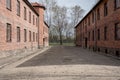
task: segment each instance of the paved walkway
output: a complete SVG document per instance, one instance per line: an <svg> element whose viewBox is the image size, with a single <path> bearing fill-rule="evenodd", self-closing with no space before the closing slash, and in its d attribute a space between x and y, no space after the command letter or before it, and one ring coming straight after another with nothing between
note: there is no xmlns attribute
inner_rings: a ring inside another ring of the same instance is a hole
<svg viewBox="0 0 120 80"><path fill-rule="evenodd" d="M101 55L98 53L96 53L76 47L58 46L54 47L52 47L52 48L46 51L41 54L37 53L37 54L33 56L17 62L10 65L1 70L0 71L0 80L120 80L120 60L118 60L108 57Z"/></svg>

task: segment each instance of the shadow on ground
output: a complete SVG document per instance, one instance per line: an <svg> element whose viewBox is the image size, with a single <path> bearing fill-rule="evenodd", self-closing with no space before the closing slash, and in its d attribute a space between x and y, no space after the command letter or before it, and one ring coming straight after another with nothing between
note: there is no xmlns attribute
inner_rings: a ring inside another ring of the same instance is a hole
<svg viewBox="0 0 120 80"><path fill-rule="evenodd" d="M70 46L57 46L53 47L47 51L34 57L31 59L23 63L16 67L26 67L41 66L57 65L99 65L114 66L120 66L120 61L115 59L110 58L99 54L97 54L91 51L85 50L81 48Z"/></svg>

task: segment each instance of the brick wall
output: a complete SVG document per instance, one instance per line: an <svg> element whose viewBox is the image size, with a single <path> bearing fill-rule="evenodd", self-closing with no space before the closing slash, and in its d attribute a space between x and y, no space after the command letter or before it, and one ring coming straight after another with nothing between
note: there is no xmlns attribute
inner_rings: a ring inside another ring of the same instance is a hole
<svg viewBox="0 0 120 80"><path fill-rule="evenodd" d="M43 32L44 30L43 42L44 46L49 46L49 34L48 36L49 31L49 27L45 22L44 24L44 28Z"/></svg>
<svg viewBox="0 0 120 80"><path fill-rule="evenodd" d="M38 47L38 41L40 41L39 45L43 45L43 32L44 20L43 16L44 18L44 9L40 7L39 9L39 13L36 12L30 3L24 0L19 0L20 2L20 16L17 15L17 0L11 0L12 2L11 1L12 6L11 4L12 9L10 10L9 11L6 7L6 0L1 0L0 3L0 51L11 50L22 49L27 48L31 48ZM6 42L6 29L7 23L11 24L12 30L12 41L10 42ZM17 42L17 27L20 27L20 42ZM24 29L28 30L27 31L27 40L25 43L24 38ZM26 7L27 13L27 18L28 19L24 20L24 7ZM31 13L31 24L29 21L29 10ZM29 31L31 31L31 35L32 39L30 42L29 37L30 39L29 35ZM33 22L33 14L35 19L34 20L34 25ZM33 37L33 32L35 33L35 37ZM39 34L39 38L38 36L38 32L40 32ZM37 40L38 39L40 40Z"/></svg>
<svg viewBox="0 0 120 80"><path fill-rule="evenodd" d="M39 17L39 47L43 47L44 45L43 41L44 31L44 12L45 8L43 6L41 9L41 5L37 3L32 3L33 6L36 11L40 14Z"/></svg>
<svg viewBox="0 0 120 80"><path fill-rule="evenodd" d="M113 54L117 51L120 51L120 40L115 40L115 25L116 23L120 23L120 8L116 9L115 8L115 0L102 0L88 13L76 27L76 45L82 45L80 46L93 49L97 48L96 49L103 51L107 50L109 52ZM108 8L108 12L107 16L104 16L104 4L107 3ZM104 37L105 35L104 30L105 27L107 27L107 33L106 31L107 36L105 41ZM99 7L100 17L99 21L97 18L98 16L97 11ZM92 20L93 20L92 13L94 13L95 20L93 23ZM98 28L100 32L100 35L99 36L100 40L98 40ZM89 26L89 21L90 21L90 25ZM94 35L94 39L93 41L93 36ZM94 30L94 34L93 34L93 30ZM82 39L82 40L79 39L83 38ZM90 17L90 20L89 19Z"/></svg>

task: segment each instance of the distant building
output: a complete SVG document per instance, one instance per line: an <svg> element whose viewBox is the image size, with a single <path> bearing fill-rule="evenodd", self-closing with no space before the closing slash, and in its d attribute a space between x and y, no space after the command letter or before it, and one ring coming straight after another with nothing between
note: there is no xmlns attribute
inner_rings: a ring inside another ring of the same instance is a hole
<svg viewBox="0 0 120 80"><path fill-rule="evenodd" d="M5 51L14 50L30 48L39 48L44 46L45 45L49 46L48 45L49 40L48 37L48 27L45 27L44 18L44 12L45 8L44 6L37 3L32 3L32 4L27 0L0 0L0 51ZM46 32L47 38L46 40L45 38L45 44L44 41L44 31Z"/></svg>
<svg viewBox="0 0 120 80"><path fill-rule="evenodd" d="M80 46L84 48L87 48L99 51L104 52L107 54L110 54L115 55L119 57L120 57L120 0L100 0L91 10L79 23L75 28L76 32L76 42L75 42L77 46Z"/></svg>
<svg viewBox="0 0 120 80"><path fill-rule="evenodd" d="M45 47L48 46L49 46L49 34L48 36L49 31L49 27L45 21L44 23L44 30L42 31L44 31L43 35L44 33L43 38L43 43Z"/></svg>

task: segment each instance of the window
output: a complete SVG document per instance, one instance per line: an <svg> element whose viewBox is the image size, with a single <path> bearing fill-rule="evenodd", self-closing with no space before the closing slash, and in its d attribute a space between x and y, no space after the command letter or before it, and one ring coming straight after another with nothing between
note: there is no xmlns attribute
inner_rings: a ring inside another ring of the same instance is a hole
<svg viewBox="0 0 120 80"><path fill-rule="evenodd" d="M94 42L94 29L92 32L92 38Z"/></svg>
<svg viewBox="0 0 120 80"><path fill-rule="evenodd" d="M31 31L29 31L29 40L31 43Z"/></svg>
<svg viewBox="0 0 120 80"><path fill-rule="evenodd" d="M84 22L82 22L83 26L83 30L84 28Z"/></svg>
<svg viewBox="0 0 120 80"><path fill-rule="evenodd" d="M25 6L24 9L24 19L27 20L27 11Z"/></svg>
<svg viewBox="0 0 120 80"><path fill-rule="evenodd" d="M36 43L38 40L38 34L36 32Z"/></svg>
<svg viewBox="0 0 120 80"><path fill-rule="evenodd" d="M85 19L85 26L87 23L87 19Z"/></svg>
<svg viewBox="0 0 120 80"><path fill-rule="evenodd" d="M88 25L90 25L90 16L88 19Z"/></svg>
<svg viewBox="0 0 120 80"><path fill-rule="evenodd" d="M89 31L88 36L89 42L90 40L90 33Z"/></svg>
<svg viewBox="0 0 120 80"><path fill-rule="evenodd" d="M28 41L27 40L27 31L28 30L24 29L24 42Z"/></svg>
<svg viewBox="0 0 120 80"><path fill-rule="evenodd" d="M107 27L105 25L104 30L104 40L107 40Z"/></svg>
<svg viewBox="0 0 120 80"><path fill-rule="evenodd" d="M93 11L92 16L92 21L94 24L95 19L95 15Z"/></svg>
<svg viewBox="0 0 120 80"><path fill-rule="evenodd" d="M104 7L104 16L107 16L108 12L107 2L106 4L105 2Z"/></svg>
<svg viewBox="0 0 120 80"><path fill-rule="evenodd" d="M6 8L10 10L11 10L11 0L6 0Z"/></svg>
<svg viewBox="0 0 120 80"><path fill-rule="evenodd" d="M29 23L31 23L31 12L29 10Z"/></svg>
<svg viewBox="0 0 120 80"><path fill-rule="evenodd" d="M98 29L98 40L100 40L100 29Z"/></svg>
<svg viewBox="0 0 120 80"><path fill-rule="evenodd" d="M21 1L17 0L17 15L20 16L20 2Z"/></svg>
<svg viewBox="0 0 120 80"><path fill-rule="evenodd" d="M33 25L35 25L35 16L33 14Z"/></svg>
<svg viewBox="0 0 120 80"><path fill-rule="evenodd" d="M100 20L100 11L98 7L97 12L97 19Z"/></svg>
<svg viewBox="0 0 120 80"><path fill-rule="evenodd" d="M120 8L120 0L115 0L115 8Z"/></svg>
<svg viewBox="0 0 120 80"><path fill-rule="evenodd" d="M38 25L37 21L37 17L36 20L36 27Z"/></svg>
<svg viewBox="0 0 120 80"><path fill-rule="evenodd" d="M120 23L116 23L115 26L115 40L120 40Z"/></svg>
<svg viewBox="0 0 120 80"><path fill-rule="evenodd" d="M17 27L17 42L20 42L20 27Z"/></svg>
<svg viewBox="0 0 120 80"><path fill-rule="evenodd" d="M11 24L7 23L6 34L6 40L7 42L11 42L12 40L12 31Z"/></svg>
<svg viewBox="0 0 120 80"><path fill-rule="evenodd" d="M35 42L35 32L33 32L33 42Z"/></svg>

